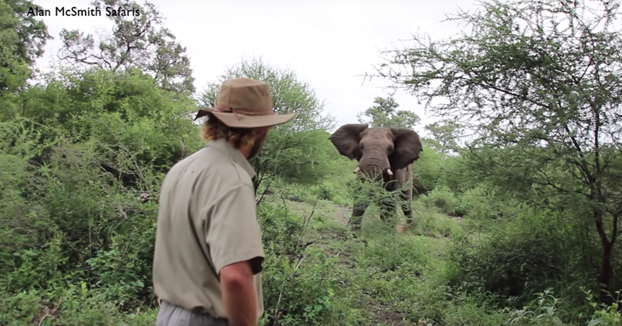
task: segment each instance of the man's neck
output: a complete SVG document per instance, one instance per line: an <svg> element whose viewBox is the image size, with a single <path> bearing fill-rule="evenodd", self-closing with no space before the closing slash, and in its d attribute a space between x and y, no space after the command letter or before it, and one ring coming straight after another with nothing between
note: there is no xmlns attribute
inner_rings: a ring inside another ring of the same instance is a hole
<svg viewBox="0 0 622 326"><path fill-rule="evenodd" d="M248 159L248 158L250 154L250 148L242 147L244 148L239 148L237 149L244 157Z"/></svg>
<svg viewBox="0 0 622 326"><path fill-rule="evenodd" d="M235 145L230 142L227 142L228 144L236 150L240 152L242 155L244 157L248 159L249 155L250 155L251 149L250 147L244 147L244 146L239 148L235 147Z"/></svg>

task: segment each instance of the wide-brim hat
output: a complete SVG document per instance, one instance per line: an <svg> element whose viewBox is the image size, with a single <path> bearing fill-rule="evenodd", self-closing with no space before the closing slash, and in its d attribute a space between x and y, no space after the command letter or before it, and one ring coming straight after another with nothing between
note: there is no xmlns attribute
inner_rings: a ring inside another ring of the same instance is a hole
<svg viewBox="0 0 622 326"><path fill-rule="evenodd" d="M267 83L247 78L238 78L228 80L223 83L215 105L211 108L203 108L198 111L195 120L208 114L212 114L228 127L239 128L249 128L266 127L286 123L294 117L296 113L282 114L276 114L273 110L273 104L270 92L270 88Z"/></svg>

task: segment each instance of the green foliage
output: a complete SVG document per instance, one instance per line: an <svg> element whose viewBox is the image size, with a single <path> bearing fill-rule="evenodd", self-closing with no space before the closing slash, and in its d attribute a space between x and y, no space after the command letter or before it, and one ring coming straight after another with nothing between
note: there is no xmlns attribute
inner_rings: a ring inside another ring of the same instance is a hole
<svg viewBox="0 0 622 326"><path fill-rule="evenodd" d="M522 309L512 311L507 310L508 320L502 325L533 325L537 326L542 325L557 325L564 326L573 324L563 322L559 315L559 304L563 301L555 297L550 289L547 289L542 292L535 294L536 299L531 301ZM619 325L622 320L622 316L618 310L619 304L622 303L619 299L610 306L603 305L598 303L590 291L585 291L590 306L597 308L593 313L591 319L587 320L583 318L585 321L582 325L592 326L599 325L608 326Z"/></svg>
<svg viewBox="0 0 622 326"><path fill-rule="evenodd" d="M127 10L139 10L140 16L111 15L107 17L115 23L110 36L103 36L97 43L92 35L76 30L61 29L60 35L63 45L60 54L61 61L74 67L89 68L95 67L113 72L137 69L152 76L157 85L164 89L189 95L195 92L189 58L186 54L186 48L177 42L175 37L163 24L164 19L156 9L154 4L147 2L142 6L133 0L95 0L90 4L99 8L102 12L106 12L105 7L120 8Z"/></svg>
<svg viewBox="0 0 622 326"><path fill-rule="evenodd" d="M613 285L611 257L617 256L613 249L618 233L618 221L622 216L621 186L622 170L614 163L622 160L622 150L619 145L621 96L616 95L622 88L622 58L617 50L622 44L622 33L612 23L619 15L619 3L615 1L566 1L538 2L518 0L507 2L493 0L482 3L479 12L458 12L452 19L468 23L472 28L466 33L447 40L435 41L416 36L414 45L406 50L390 51L378 73L390 79L398 86L404 87L426 103L433 113L449 118L458 123L470 118L475 134L473 142L469 145L471 157L480 164L472 164L474 173L508 191L532 199L555 195L566 203L572 203L584 213L584 221L576 222L583 226L590 220L597 232L592 234L602 243L601 268L593 277L603 285L603 291L610 292ZM603 300L612 301L611 297L603 294Z"/></svg>
<svg viewBox="0 0 622 326"><path fill-rule="evenodd" d="M360 123L366 123L371 127L394 128L403 128L414 129L421 119L414 112L405 110L397 110L399 104L395 102L392 96L386 97L388 98L377 97L373 100L375 105L358 114L357 115Z"/></svg>
<svg viewBox="0 0 622 326"><path fill-rule="evenodd" d="M103 295L109 295L109 301L121 303L145 299L145 287L151 279L145 274L150 267L149 262L143 259L151 255L154 225L148 216L154 216L156 206L151 203L142 203L136 199L137 194L125 190L111 178L102 176L99 168L92 160L95 155L90 146L70 145L61 140L50 149L50 159L44 166L38 167L32 164L24 164L36 178L34 182L8 188L18 198L30 201L28 206L19 205L19 201L11 203L5 209L22 212L21 214L3 215L3 226L14 231L14 238L2 243L13 255L6 266L12 266L7 274L7 290L16 292L28 288L45 289L58 283L62 285L68 281L86 280L91 286L104 287ZM142 236L138 242L131 236L144 233L151 236Z"/></svg>
<svg viewBox="0 0 622 326"><path fill-rule="evenodd" d="M132 72L118 73L100 70L51 78L45 86L34 86L21 95L28 99L21 118L11 121L1 122L3 137L0 143L0 164L7 176L2 178L1 230L0 245L2 252L3 291L16 295L31 290L46 292L56 288L65 289L78 282L85 282L91 304L104 301L110 306L91 312L68 306L78 300L61 307L67 323L80 324L89 318L83 316L69 322L71 311L89 314L107 314L103 309L134 310L146 304L153 305L150 274L157 209L157 203L148 200L157 196L161 175L188 151L199 149L198 128L183 116L193 108L191 99L183 99L154 85L153 78ZM128 318L119 311L113 319Z"/></svg>
<svg viewBox="0 0 622 326"><path fill-rule="evenodd" d="M50 37L47 32L47 28L43 22L35 17L26 14L29 7L35 5L31 2L24 0L2 0L0 4L0 108L0 121L4 121L15 117L21 108L18 91L22 90L33 73L31 66L35 60L43 54L43 48L46 42Z"/></svg>
<svg viewBox="0 0 622 326"><path fill-rule="evenodd" d="M452 191L445 187L441 186L436 188L431 192L420 197L421 203L427 207L436 207L442 212L448 215L465 215L457 209L459 205L458 200L455 195Z"/></svg>
<svg viewBox="0 0 622 326"><path fill-rule="evenodd" d="M445 154L449 154L451 153L456 154L462 152L463 149L458 142L463 126L458 122L446 119L446 120L436 122L426 125L425 128L432 136L423 140L435 149Z"/></svg>
<svg viewBox="0 0 622 326"><path fill-rule="evenodd" d="M263 317L263 323L269 320L278 321L282 325L321 325L322 321L330 316L332 308L332 298L336 289L336 285L333 277L336 260L317 247L312 247L304 243L304 237L309 228L309 223L312 216L302 218L294 215L283 205L277 206L271 203L262 203L260 207L259 218L262 224L263 236L266 255L264 275L265 289L266 313Z"/></svg>
<svg viewBox="0 0 622 326"><path fill-rule="evenodd" d="M1 36L0 36L3 47L3 51L8 50L21 61L29 65L35 60L43 55L43 51L47 40L51 38L47 31L47 27L42 20L27 14L29 9L36 6L33 2L26 0L4 0L0 6L0 12L2 16ZM3 53L6 55L10 53Z"/></svg>
<svg viewBox="0 0 622 326"><path fill-rule="evenodd" d="M139 309L126 313L119 311L114 302L109 302L95 290L90 290L85 282L67 285L67 288L51 290L42 297L41 293L33 290L21 292L13 297L1 297L0 302L2 306L0 310L0 324L9 326L30 325L34 324L43 325L69 325L73 326L84 325L123 325L130 324L140 326L153 324L157 314L155 310L146 311Z"/></svg>
<svg viewBox="0 0 622 326"><path fill-rule="evenodd" d="M437 180L441 174L441 170L447 157L432 148L424 144L423 146L423 150L420 155L419 159L412 164L413 178L415 181L415 186L422 190L417 192L425 192L434 189L437 184Z"/></svg>
<svg viewBox="0 0 622 326"><path fill-rule="evenodd" d="M565 216L555 211L526 207L522 207L515 216L507 216L500 220L486 232L469 234L456 238L451 254L460 271L454 280L460 290L470 293L483 291L497 294L502 302L518 307L535 291L539 291L546 284L585 284L588 274L581 258L598 252L597 244L576 240L583 235L582 230L569 224L564 224ZM577 296L577 288L565 286L564 290L569 297Z"/></svg>
<svg viewBox="0 0 622 326"><path fill-rule="evenodd" d="M108 165L120 173L131 174L146 173L135 171L138 166L144 169L146 163L157 169L165 168L188 153L200 148L201 144L197 137L199 129L184 117L195 109L192 100L154 86L152 78L135 70L122 73L100 70L95 70L79 74L68 74L51 77L48 85L31 88L23 95L29 99L24 106L24 115L39 124L62 130L79 142L89 142L97 147L97 151L109 159Z"/></svg>
<svg viewBox="0 0 622 326"><path fill-rule="evenodd" d="M468 157L469 159L468 152L466 154L459 156L446 158L442 163L439 175L436 181L438 185L442 185L457 193L461 193L467 190L481 185L482 186L488 187L489 185L484 178L480 178L479 175L475 175L473 170L469 164Z"/></svg>
<svg viewBox="0 0 622 326"><path fill-rule="evenodd" d="M508 325L532 325L536 326L541 325L557 325L562 326L569 325L561 321L562 320L557 316L559 299L555 298L549 290L537 294L537 299L529 303L525 308L510 312L511 319L503 324Z"/></svg>

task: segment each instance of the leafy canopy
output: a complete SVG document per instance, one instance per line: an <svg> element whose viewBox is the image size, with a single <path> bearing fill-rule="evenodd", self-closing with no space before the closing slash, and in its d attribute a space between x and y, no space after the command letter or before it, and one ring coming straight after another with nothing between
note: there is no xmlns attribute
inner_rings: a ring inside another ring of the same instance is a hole
<svg viewBox="0 0 622 326"><path fill-rule="evenodd" d="M138 9L140 13L138 17L130 16L107 16L113 21L114 25L111 35L102 35L97 43L93 35L76 30L69 30L63 29L60 34L63 44L59 57L62 62L68 63L76 69L93 68L115 71L124 71L135 67L155 78L157 85L167 90L181 92L187 95L194 93L195 89L193 84L194 80L190 66L190 61L186 53L186 48L179 43L174 36L163 24L164 19L152 3L146 2L143 7L133 0L96 0L91 4L103 9L104 6L117 8Z"/></svg>
<svg viewBox="0 0 622 326"><path fill-rule="evenodd" d="M31 66L35 60L43 54L43 49L47 40L51 38L44 23L35 17L27 16L26 14L29 7L34 6L32 2L24 0L4 0L0 2L0 96L4 96L8 93L13 93L23 86L32 73ZM3 110L7 110L6 106Z"/></svg>

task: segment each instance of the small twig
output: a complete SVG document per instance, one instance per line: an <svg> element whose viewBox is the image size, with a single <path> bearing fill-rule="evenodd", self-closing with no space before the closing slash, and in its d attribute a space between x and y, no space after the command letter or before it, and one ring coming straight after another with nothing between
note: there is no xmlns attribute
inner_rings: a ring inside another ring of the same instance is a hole
<svg viewBox="0 0 622 326"><path fill-rule="evenodd" d="M51 315L55 314L58 309L63 301L62 297L61 299L60 297L58 304L53 308L51 310L48 308L45 314L40 320L38 324L38 326L41 326L43 321L44 320Z"/></svg>
<svg viewBox="0 0 622 326"><path fill-rule="evenodd" d="M187 154L187 150L185 145L182 139L180 137L179 141L180 139L181 147L181 159L182 159L186 158Z"/></svg>
<svg viewBox="0 0 622 326"><path fill-rule="evenodd" d="M127 220L129 219L123 207L124 206L119 205L121 206L118 207L119 211L124 219Z"/></svg>
<svg viewBox="0 0 622 326"><path fill-rule="evenodd" d="M119 140L119 142L118 146L126 152L129 156L136 169L136 172L139 176L141 180L146 188L148 193L151 193L151 189L148 181L140 167L136 159L134 154Z"/></svg>
<svg viewBox="0 0 622 326"><path fill-rule="evenodd" d="M550 268L554 269L565 275L568 273L561 268L556 266L549 263L543 259L540 258L536 260Z"/></svg>
<svg viewBox="0 0 622 326"><path fill-rule="evenodd" d="M281 198L283 205L287 207L286 199L285 198L283 194L281 193L279 193L279 195Z"/></svg>
<svg viewBox="0 0 622 326"><path fill-rule="evenodd" d="M46 307L46 311L47 310L44 316L43 316L38 324L38 326L41 326L42 323L50 314L49 308Z"/></svg>
<svg viewBox="0 0 622 326"><path fill-rule="evenodd" d="M271 184L273 180L274 179L270 179L267 185L265 190L263 191L261 196L259 200L258 200L256 204L259 205L263 200L266 193L270 188Z"/></svg>
<svg viewBox="0 0 622 326"><path fill-rule="evenodd" d="M309 224L311 219L314 214L316 206L318 201L316 200L312 208L312 210L310 214L304 219L303 224L303 231L299 236L297 240L296 247L298 249L300 245L300 244Z"/></svg>

